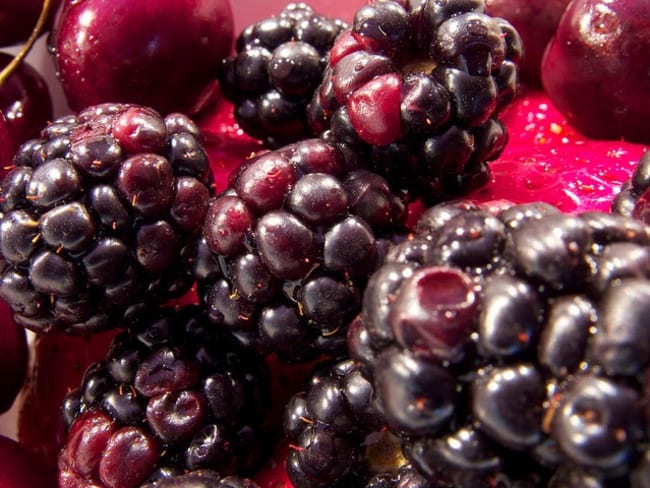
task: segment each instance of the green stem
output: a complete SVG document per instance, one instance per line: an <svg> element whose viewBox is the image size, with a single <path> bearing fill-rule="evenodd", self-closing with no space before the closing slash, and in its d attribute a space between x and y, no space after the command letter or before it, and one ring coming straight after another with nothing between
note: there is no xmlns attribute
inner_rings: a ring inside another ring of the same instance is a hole
<svg viewBox="0 0 650 488"><path fill-rule="evenodd" d="M40 13L38 20L29 38L20 51L4 69L0 73L0 88L6 80L12 75L30 51L43 30L47 21L53 0L44 0L43 6Z"/></svg>

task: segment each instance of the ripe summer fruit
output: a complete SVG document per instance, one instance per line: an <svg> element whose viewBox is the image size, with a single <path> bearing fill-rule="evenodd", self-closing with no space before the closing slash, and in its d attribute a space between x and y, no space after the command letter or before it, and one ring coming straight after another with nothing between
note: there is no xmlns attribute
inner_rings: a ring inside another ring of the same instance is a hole
<svg viewBox="0 0 650 488"><path fill-rule="evenodd" d="M103 102L128 102L150 106L165 115L175 111L193 115L207 104L217 85L216 74L219 63L230 53L233 43L233 19L229 0L118 0L109 2L101 0L64 0L53 28L50 45L61 83L70 106L76 111Z"/></svg>
<svg viewBox="0 0 650 488"><path fill-rule="evenodd" d="M40 131L47 123L52 121L53 113L52 102L48 86L42 75L24 60L8 79L0 86L0 110L4 114L12 141L12 152L16 151L21 144L29 139L37 137ZM0 53L0 70L10 63L13 57L5 53Z"/></svg>
<svg viewBox="0 0 650 488"><path fill-rule="evenodd" d="M0 182L0 247L6 263L0 279L0 296L14 309L16 321L37 332L60 330L76 333L90 333L117 326L125 320L133 321L147 307L184 294L193 283L181 257L184 249L201 226L211 192L211 173L198 128L187 116L176 113L163 117L149 107L121 104L103 104L57 120L43 129L40 139L31 140L22 145L13 160L14 166Z"/></svg>
<svg viewBox="0 0 650 488"><path fill-rule="evenodd" d="M647 437L644 413L648 392L647 371L649 342L646 324L650 295L650 228L633 218L592 211L569 216L547 203L508 206L495 212L465 204L443 204L424 211L412 238L391 248L384 264L372 276L364 293L362 312L347 338L351 356L364 365L375 392L365 396L376 400L390 430L402 439L402 453L429 482L457 488L485 487L526 481L534 486L566 486L566 477L591 475L612 487L647 472ZM321 412L336 409L334 394L328 394L328 401L315 402ZM305 460L303 472L323 466ZM338 434L350 443L352 430Z"/></svg>
<svg viewBox="0 0 650 488"><path fill-rule="evenodd" d="M328 63L328 55L337 35L348 25L337 19L318 14L309 5L290 3L277 15L252 23L238 36L235 55L228 58L222 68L221 85L227 97L235 102L235 117L243 129L251 135L264 141L269 145L277 147L312 135L307 124L306 107L313 94L314 89L320 84L324 70Z"/></svg>
<svg viewBox="0 0 650 488"><path fill-rule="evenodd" d="M26 41L30 35L39 17L43 4L43 0L26 0L22 1L10 0L0 0L0 47L6 47ZM50 21L54 17L54 13L61 0L53 0L50 12Z"/></svg>
<svg viewBox="0 0 650 488"><path fill-rule="evenodd" d="M517 91L518 66L523 52L519 35L506 20L486 15L483 1L449 2L400 2L395 0L369 3L357 11L351 29L339 35L330 53L330 64L308 107L308 120L313 131L332 143L342 146L350 158L360 165L386 177L393 186L403 188L415 198L422 197L430 203L461 194L484 184L490 178L487 162L497 158L507 142L507 133L499 119Z"/></svg>
<svg viewBox="0 0 650 488"><path fill-rule="evenodd" d="M14 154L13 147L13 142L10 135L5 115L0 113L0 177L6 173Z"/></svg>
<svg viewBox="0 0 650 488"><path fill-rule="evenodd" d="M650 48L650 3L646 0L586 0L571 2L565 11L543 57L542 66L542 79L544 87L552 101L574 127L588 137L600 139L625 139L636 142L650 143L650 132L647 127L647 115L650 110L650 99L647 92L650 60L646 54Z"/></svg>
<svg viewBox="0 0 650 488"><path fill-rule="evenodd" d="M26 336L24 328L14 322L11 311L4 302L0 302L0 414L8 410L12 405L23 384L27 369L28 352Z"/></svg>
<svg viewBox="0 0 650 488"><path fill-rule="evenodd" d="M269 404L269 378L261 358L247 352L225 331L212 327L199 307L190 305L179 309L164 307L152 313L148 320L116 336L104 360L88 366L80 386L72 390L64 399L61 412L68 428L68 436L59 456L59 485L64 488L79 486L84 483L110 487L135 488L144 483L203 469L213 469L222 475L251 471L270 447L264 436L264 414ZM132 461L134 466L129 471L121 468Z"/></svg>

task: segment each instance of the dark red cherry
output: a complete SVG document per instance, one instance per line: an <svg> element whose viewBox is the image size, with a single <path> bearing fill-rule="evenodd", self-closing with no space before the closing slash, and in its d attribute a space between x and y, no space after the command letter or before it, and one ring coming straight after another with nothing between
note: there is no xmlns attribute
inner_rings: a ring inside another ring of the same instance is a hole
<svg viewBox="0 0 650 488"><path fill-rule="evenodd" d="M24 328L14 322L11 311L5 303L0 301L0 413L7 411L12 405L16 397L22 386L27 370L28 352L26 336Z"/></svg>
<svg viewBox="0 0 650 488"><path fill-rule="evenodd" d="M37 22L43 5L43 0L0 0L0 47L6 47L26 41L29 37ZM53 0L50 9L49 19L52 19L61 0Z"/></svg>
<svg viewBox="0 0 650 488"><path fill-rule="evenodd" d="M53 488L57 486L56 477L54 471L46 467L38 457L30 453L17 442L7 437L0 435L0 486L10 488L31 488L35 487L44 488Z"/></svg>
<svg viewBox="0 0 650 488"><path fill-rule="evenodd" d="M650 111L650 98L647 93L650 68L650 59L647 55L650 45L650 10L647 2L635 0L585 0L571 2L560 20L558 27L545 52L542 62L542 82L551 100L574 127L588 137L598 139L625 139L633 142L650 143L650 133L647 128L647 115Z"/></svg>
<svg viewBox="0 0 650 488"><path fill-rule="evenodd" d="M4 115L0 112L0 177L4 176L13 157L12 142Z"/></svg>
<svg viewBox="0 0 650 488"><path fill-rule="evenodd" d="M230 4L227 0L134 0L64 0L54 25L49 42L59 76L68 102L74 111L103 102L130 102L152 107L164 115L178 111L190 114L198 112L214 96L217 85L217 68L223 58L230 54L233 43L233 19Z"/></svg>
<svg viewBox="0 0 650 488"><path fill-rule="evenodd" d="M4 114L13 146L13 153L24 141L37 137L40 131L53 117L53 106L52 101L47 83L43 77L34 67L23 61L16 70L0 87L0 110ZM11 61L13 57L5 53L0 53L0 70L7 66Z"/></svg>

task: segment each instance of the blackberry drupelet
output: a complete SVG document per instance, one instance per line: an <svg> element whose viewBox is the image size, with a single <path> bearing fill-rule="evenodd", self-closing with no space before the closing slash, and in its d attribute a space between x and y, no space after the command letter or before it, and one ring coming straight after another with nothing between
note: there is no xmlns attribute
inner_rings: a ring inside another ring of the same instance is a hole
<svg viewBox="0 0 650 488"><path fill-rule="evenodd" d="M93 486L129 488L152 482L154 486L181 486L168 481L156 484L157 480L202 470L213 470L222 475L247 473L261 461L269 444L264 418L269 404L270 388L268 372L262 358L242 349L232 337L210 324L201 308L192 305L177 309L163 306L139 325L117 335L105 359L88 367L79 388L72 390L63 402L62 414L69 433L59 456L59 481L61 486ZM232 486L221 481L220 487Z"/></svg>
<svg viewBox="0 0 650 488"><path fill-rule="evenodd" d="M311 136L307 122L306 107L321 79L327 63L327 56L337 36L347 25L341 20L318 14L306 3L290 3L278 15L257 22L249 26L239 35L236 45L236 54L225 60L221 72L221 85L225 95L235 103L234 111L235 117L242 129L250 135L262 140L271 147L278 147Z"/></svg>
<svg viewBox="0 0 650 488"><path fill-rule="evenodd" d="M380 262L391 241L403 234L406 206L400 195L392 192L383 178L367 171L347 171L339 149L318 139L310 139L293 144L244 162L232 176L228 188L210 203L203 229L203 238L196 243L193 260L200 299L212 321L233 331L241 340L265 354L274 353L285 362L308 362L323 354L335 357L346 355L345 332L348 323L359 311L362 291L369 274Z"/></svg>
<svg viewBox="0 0 650 488"><path fill-rule="evenodd" d="M74 333L90 333L133 320L150 305L156 306L169 298L182 295L192 285L192 279L181 259L184 248L201 226L212 191L212 179L207 156L202 146L202 137L196 125L184 115L172 114L162 117L150 108L124 104L105 104L86 109L76 116L65 116L42 129L41 139L25 142L14 157L13 167L0 183L0 248L4 262L0 283L0 295L12 308L19 323L37 332L56 330Z"/></svg>
<svg viewBox="0 0 650 488"><path fill-rule="evenodd" d="M200 470L194 472L172 476L144 485L140 488L259 488L259 485L249 479L232 476L223 477L214 471L208 470Z"/></svg>
<svg viewBox="0 0 650 488"><path fill-rule="evenodd" d="M522 55L520 36L506 20L487 16L483 0L420 1L382 0L368 3L357 11L351 28L340 34L330 53L328 68L308 107L309 122L313 132L345 148L347 156L405 189L415 198L423 197L430 203L447 199L485 184L489 179L488 161L496 159L505 146L508 138L506 130L499 118L514 97L518 87L518 68Z"/></svg>
<svg viewBox="0 0 650 488"><path fill-rule="evenodd" d="M376 408L373 387L356 362L348 359L333 363L329 362L321 363L309 381L306 390L295 395L286 405L284 423L285 434L290 444L286 465L288 474L295 488L341 487L393 487L395 479L404 478L404 469L408 469L400 448L399 438L382 430L386 422ZM398 484L414 488L419 485Z"/></svg>
<svg viewBox="0 0 650 488"><path fill-rule="evenodd" d="M620 191L616 196L612 204L612 212L636 218L647 224L650 224L650 152L645 152L639 160L631 176L623 185Z"/></svg>
<svg viewBox="0 0 650 488"><path fill-rule="evenodd" d="M573 217L547 204L516 205L492 211L469 204L447 203L425 210L412 237L390 248L383 265L371 276L364 293L362 311L347 331L350 356L361 363L375 391L379 411L386 419L388 428L403 440L403 454L418 472L437 487L547 486L596 486L586 480L596 480L603 486L626 486L647 472L650 329L650 228L633 218L590 211Z"/></svg>

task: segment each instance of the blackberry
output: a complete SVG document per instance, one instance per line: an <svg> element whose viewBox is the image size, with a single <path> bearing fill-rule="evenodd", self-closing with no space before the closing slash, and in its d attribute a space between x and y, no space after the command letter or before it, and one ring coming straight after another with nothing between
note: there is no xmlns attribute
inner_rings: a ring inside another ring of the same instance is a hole
<svg viewBox="0 0 650 488"><path fill-rule="evenodd" d="M348 359L342 361L321 363L311 378L305 390L292 397L285 407L284 430L290 446L286 464L289 477L296 488L341 487L365 486L378 487L395 485L389 484L380 485L379 480L392 482L406 462L401 451L399 439L388 432L381 432L385 422L381 414L376 408L373 387L356 362Z"/></svg>
<svg viewBox="0 0 650 488"><path fill-rule="evenodd" d="M649 209L650 191L650 153L646 152L640 158L630 178L624 182L621 189L612 202L612 212L623 215L631 216L640 220L647 224L650 224L650 214Z"/></svg>
<svg viewBox="0 0 650 488"><path fill-rule="evenodd" d="M213 470L223 475L248 472L265 456L266 430L264 419L270 395L268 371L261 358L243 350L234 339L210 324L199 306L189 305L182 308L160 308L141 324L116 335L105 359L88 367L84 374L81 386L71 391L63 402L62 413L68 432L66 442L59 455L59 479L61 486L137 487L146 482L158 486L186 486L158 480L200 470Z"/></svg>
<svg viewBox="0 0 650 488"><path fill-rule="evenodd" d="M278 147L311 136L307 122L306 107L321 79L327 63L327 56L337 36L348 25L339 19L317 14L310 6L304 3L290 3L277 15L249 25L239 36L236 43L236 54L226 59L221 72L221 85L226 96L234 102L235 119L244 131L272 147Z"/></svg>
<svg viewBox="0 0 650 488"><path fill-rule="evenodd" d="M142 488L259 488L259 485L249 479L232 476L222 477L216 472L209 470L201 470L190 473L163 478L155 482L142 485Z"/></svg>
<svg viewBox="0 0 650 488"><path fill-rule="evenodd" d="M487 16L483 0L420 1L382 0L368 3L356 12L352 27L340 34L330 53L328 68L308 107L309 122L313 132L344 147L349 158L384 176L391 182L409 191L414 198L423 197L429 203L438 202L480 186L490 180L487 162L499 156L508 141L507 132L499 118L516 94L518 85L518 68L522 54L521 38L506 20Z"/></svg>
<svg viewBox="0 0 650 488"><path fill-rule="evenodd" d="M195 245L194 271L197 277L199 296L213 322L228 328L244 342L265 354L274 353L285 362L308 362L323 354L335 357L346 354L345 333L348 322L359 312L361 296L368 274L376 267L391 242L401 236L407 207L401 196L392 192L383 178L367 171L346 171L341 153L337 148L316 138L289 145L247 161L233 174L227 189L212 201L206 215L202 237Z"/></svg>
<svg viewBox="0 0 650 488"><path fill-rule="evenodd" d="M25 142L14 157L13 167L0 183L0 248L4 262L0 283L0 295L11 307L18 322L37 333L58 330L73 333L87 333L114 327L116 323L133 320L150 305L156 306L169 298L182 295L192 285L192 279L181 259L184 248L201 226L212 191L211 171L198 128L188 117L173 113L163 118L150 108L124 104L105 104L86 109L75 116L64 116L42 129L41 138Z"/></svg>
<svg viewBox="0 0 650 488"><path fill-rule="evenodd" d="M375 392L377 408L385 419L388 430L401 438L404 456L427 481L441 487L543 486L597 486L627 486L647 470L647 415L650 339L647 326L650 309L650 228L633 218L597 212L568 215L547 204L516 205L492 211L469 204L449 203L429 208L422 214L413 237L391 247L382 266L371 276L364 293L362 311L347 331L350 356L361 364Z"/></svg>

